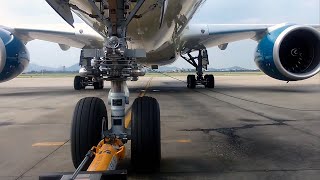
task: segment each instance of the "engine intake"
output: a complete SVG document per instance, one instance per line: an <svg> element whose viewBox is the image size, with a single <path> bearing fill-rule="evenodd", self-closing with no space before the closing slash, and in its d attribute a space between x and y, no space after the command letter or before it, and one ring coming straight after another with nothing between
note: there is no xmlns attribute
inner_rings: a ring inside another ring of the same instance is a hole
<svg viewBox="0 0 320 180"><path fill-rule="evenodd" d="M6 62L6 51L5 44L4 44L2 39L0 37L0 73L1 73L5 66Z"/></svg>
<svg viewBox="0 0 320 180"><path fill-rule="evenodd" d="M289 81L294 81L306 79L311 77L319 73L320 69L320 33L315 29L311 27L306 26L292 25L287 25L272 31L261 40L257 48L255 57L255 61L259 68L268 75L272 77L280 80Z"/></svg>
<svg viewBox="0 0 320 180"><path fill-rule="evenodd" d="M28 65L29 63L29 54L27 49L22 41L6 30L2 29L0 29L0 82L4 82L12 79L16 77L23 72Z"/></svg>

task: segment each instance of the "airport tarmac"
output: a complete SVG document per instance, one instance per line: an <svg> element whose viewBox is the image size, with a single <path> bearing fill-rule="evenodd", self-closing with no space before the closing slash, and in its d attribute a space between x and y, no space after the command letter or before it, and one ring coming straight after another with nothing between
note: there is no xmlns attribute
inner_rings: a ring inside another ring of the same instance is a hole
<svg viewBox="0 0 320 180"><path fill-rule="evenodd" d="M136 175L131 171L130 162L130 145L127 146L127 158L120 164L120 168L128 168L128 179L309 179L319 179L320 175L320 75L304 81L287 83L275 80L263 75L259 76L216 76L216 89L206 89L202 87L192 90L186 88L185 77L171 77L158 75L160 77L143 77L137 82L129 82L131 104L140 92L146 90L146 95L158 98L161 110L161 124L162 158L161 167L158 173L146 175ZM83 97L91 96L100 97L106 102L109 83L105 83L105 89L96 91L92 89L73 91L73 78L18 78L0 85L0 180L14 180L19 179L26 180L37 179L39 175L54 172L69 172L74 170L71 160L69 136L73 110L77 101Z"/></svg>

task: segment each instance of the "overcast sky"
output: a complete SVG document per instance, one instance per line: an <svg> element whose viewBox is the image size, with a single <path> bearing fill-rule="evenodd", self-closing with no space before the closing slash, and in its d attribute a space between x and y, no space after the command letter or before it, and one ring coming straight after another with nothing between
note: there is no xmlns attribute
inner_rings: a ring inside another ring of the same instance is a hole
<svg viewBox="0 0 320 180"><path fill-rule="evenodd" d="M302 24L320 24L320 0L231 0L207 0L190 23L209 23L213 24L234 23L260 23L273 24L277 23L290 22ZM2 0L0 8L0 25L31 24L60 24L64 22L44 0ZM220 68L222 67L241 66L247 68L256 68L253 58L254 50L257 44L253 41L249 40L231 43L226 51L221 51L216 48L209 48L210 67ZM64 65L69 66L78 63L80 51L79 49L72 48L68 51L61 51L57 44L37 40L30 42L27 46L31 55L31 62L36 64L54 67L58 67ZM183 67L190 67L184 60L179 60L172 65Z"/></svg>

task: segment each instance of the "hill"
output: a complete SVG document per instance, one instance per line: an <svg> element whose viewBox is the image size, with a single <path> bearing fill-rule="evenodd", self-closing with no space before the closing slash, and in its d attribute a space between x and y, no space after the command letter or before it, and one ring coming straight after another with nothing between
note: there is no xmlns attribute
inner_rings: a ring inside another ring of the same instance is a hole
<svg viewBox="0 0 320 180"><path fill-rule="evenodd" d="M78 72L80 68L79 64L78 63L73 65L69 67L62 67L56 68L38 65L36 64L30 63L28 67L24 72L26 73L35 72ZM234 67L224 68L208 68L207 72L208 71L215 72L232 72L251 71L256 71L254 70L248 69L237 66L232 66ZM160 66L159 69L158 69L154 71L163 72L192 72L196 70L194 69L187 69L169 66Z"/></svg>
<svg viewBox="0 0 320 180"><path fill-rule="evenodd" d="M62 67L56 68L45 66L38 65L36 64L30 63L26 70L24 71L25 73L32 72L72 72L79 71L80 67L78 63L73 65L69 67Z"/></svg>

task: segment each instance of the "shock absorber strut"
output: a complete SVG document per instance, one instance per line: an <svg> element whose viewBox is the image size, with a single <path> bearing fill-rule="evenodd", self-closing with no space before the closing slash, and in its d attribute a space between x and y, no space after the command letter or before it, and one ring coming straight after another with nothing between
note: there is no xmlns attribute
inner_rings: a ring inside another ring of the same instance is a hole
<svg viewBox="0 0 320 180"><path fill-rule="evenodd" d="M124 120L125 116L125 105L130 103L129 102L129 93L127 85L125 80L122 80L118 79L120 80L115 80L111 81L111 89L109 93L108 100L109 105L111 105L111 120L112 126L111 131L110 133L115 135L124 140L126 140L125 128L125 124Z"/></svg>

